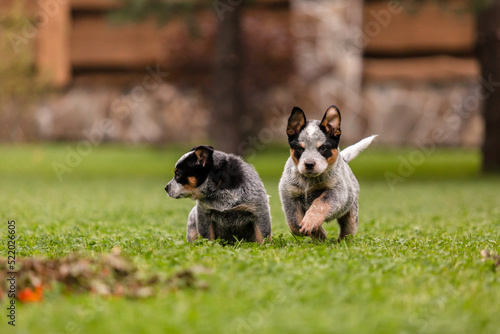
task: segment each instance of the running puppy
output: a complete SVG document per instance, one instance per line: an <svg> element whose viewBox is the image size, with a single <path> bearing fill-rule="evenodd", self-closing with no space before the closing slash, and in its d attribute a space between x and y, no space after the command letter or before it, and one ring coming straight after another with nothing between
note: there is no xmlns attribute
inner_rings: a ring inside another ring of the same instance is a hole
<svg viewBox="0 0 500 334"><path fill-rule="evenodd" d="M353 159L362 151L369 146L376 136L369 137L339 152L339 142L341 134L341 116L338 108L333 105L327 109L322 120L312 120L307 122L304 112L299 107L294 107L288 120L287 132L290 149L290 157L286 163L279 185L280 196L289 228L294 235L306 235L316 239L322 240L326 239L326 233L322 226L323 222L328 222L337 219L340 227L339 240L356 233L358 224L358 204L359 184L347 163Z"/></svg>
<svg viewBox="0 0 500 334"><path fill-rule="evenodd" d="M211 240L219 238L234 243L235 239L261 243L266 238L271 238L271 220L268 196L262 182L254 168L237 156L214 150L212 146L197 146L180 158L175 166L175 177L166 185L165 189L171 198L189 198L196 200L196 204L189 214L187 225L187 239L190 243L199 236Z"/></svg>

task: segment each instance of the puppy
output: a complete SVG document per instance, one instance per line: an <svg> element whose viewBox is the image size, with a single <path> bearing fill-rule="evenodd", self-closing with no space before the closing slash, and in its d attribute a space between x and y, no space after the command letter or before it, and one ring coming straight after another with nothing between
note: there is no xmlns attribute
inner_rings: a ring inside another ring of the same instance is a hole
<svg viewBox="0 0 500 334"><path fill-rule="evenodd" d="M175 177L166 185L165 189L171 198L189 198L196 200L196 204L189 214L187 225L187 239L190 243L199 236L211 240L219 238L231 242L238 240L262 243L265 238L271 238L271 220L269 204L269 200L262 182L254 168L239 157L214 150L212 146L197 146L180 158L175 166Z"/></svg>
<svg viewBox="0 0 500 334"><path fill-rule="evenodd" d="M316 239L322 240L326 239L326 233L322 226L323 222L328 222L337 219L340 227L339 240L356 233L358 224L358 203L359 185L348 164L353 158L371 144L376 135L366 138L339 153L339 142L341 134L341 116L338 108L333 105L327 109L322 120L312 120L307 122L304 112L299 107L294 107L288 120L287 132L290 149L290 157L286 163L279 185L279 190L284 212L291 232L295 235L306 235Z"/></svg>

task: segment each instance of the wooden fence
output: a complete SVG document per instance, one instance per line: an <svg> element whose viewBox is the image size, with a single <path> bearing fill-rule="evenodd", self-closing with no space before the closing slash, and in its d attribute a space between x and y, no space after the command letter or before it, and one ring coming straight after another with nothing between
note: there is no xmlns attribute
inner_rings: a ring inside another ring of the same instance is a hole
<svg viewBox="0 0 500 334"><path fill-rule="evenodd" d="M96 70L108 68L137 69L165 58L165 54L170 46L167 41L173 41L180 21L174 20L160 28L153 22L115 26L109 24L104 13L120 6L120 0L73 0L69 1L51 0L25 0L25 6L27 11L35 15L39 19L36 53L36 65L40 72L49 78L55 86L64 86L71 82L73 73L78 70ZM412 13L404 10L393 14L387 2L370 2L365 3L362 41L365 55L364 62L364 79L369 81L398 79L409 80L448 80L458 78L470 78L477 75L478 67L473 55L475 40L475 24L473 15L467 11L459 12L451 8L443 9L434 4L427 4ZM287 4L286 0L261 0L256 2L270 5ZM1 0L0 11L15 0ZM208 19L215 16L206 12L198 14ZM463 4L464 0L455 3Z"/></svg>
<svg viewBox="0 0 500 334"><path fill-rule="evenodd" d="M449 1L445 5L434 2L426 2L421 6L412 10L397 8L391 8L388 2L367 2L364 7L364 22L363 26L366 42L364 64L364 81L401 79L412 81L427 80L436 81L473 78L477 76L479 71L477 62L474 57L474 52L476 36L475 29L475 20L473 14L466 9L468 1Z"/></svg>

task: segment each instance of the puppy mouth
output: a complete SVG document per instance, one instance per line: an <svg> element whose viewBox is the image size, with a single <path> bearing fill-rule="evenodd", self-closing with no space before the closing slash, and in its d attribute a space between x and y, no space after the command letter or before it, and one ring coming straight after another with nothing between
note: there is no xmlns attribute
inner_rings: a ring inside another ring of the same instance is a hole
<svg viewBox="0 0 500 334"><path fill-rule="evenodd" d="M306 172L302 172L301 175L303 175L303 176L312 178L320 176L323 173L320 173L312 171L304 171Z"/></svg>
<svg viewBox="0 0 500 334"><path fill-rule="evenodd" d="M170 194L168 195L172 198L177 199L187 198L190 197L190 194L181 193L174 197L175 196L170 196Z"/></svg>
<svg viewBox="0 0 500 334"><path fill-rule="evenodd" d="M189 196L189 194L184 193L174 194L167 190L167 193L170 198L174 199L178 199L185 198Z"/></svg>

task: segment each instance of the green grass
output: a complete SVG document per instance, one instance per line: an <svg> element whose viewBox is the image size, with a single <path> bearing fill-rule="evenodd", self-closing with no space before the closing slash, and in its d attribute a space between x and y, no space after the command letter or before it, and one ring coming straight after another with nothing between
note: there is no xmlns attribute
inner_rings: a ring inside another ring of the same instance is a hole
<svg viewBox="0 0 500 334"><path fill-rule="evenodd" d="M359 232L351 243L333 243L339 231L335 223L325 226L331 241L316 244L307 238L295 238L290 235L282 212L277 189L278 182L287 154L287 148L273 148L260 153L253 162L263 178L271 201L274 243L265 245L243 244L224 246L209 242L191 244L185 243L185 223L193 201L168 199L163 187L172 176L174 162L187 148L169 148L102 146L96 147L59 181L52 167L54 161L65 162L67 145L23 145L19 146L0 146L0 215L2 219L0 255L6 257L6 221L12 219L17 220L18 256L60 257L74 251L92 256L108 252L116 245L142 269L167 275L199 264L212 269L212 273L200 275L210 285L208 290L186 289L141 300L106 298L89 295L69 295L54 291L46 293L43 303L18 305L16 332L31 333L252 333L499 333L500 273L492 270L492 265L481 261L480 251L485 248L500 251L500 177L478 177L479 157L475 150L436 150L414 165L410 176L391 187L386 180L387 172L397 175L403 161L415 157L416 151L402 149L393 151L371 148L350 164L361 184ZM1 318L0 331L14 332L7 324L4 311Z"/></svg>

